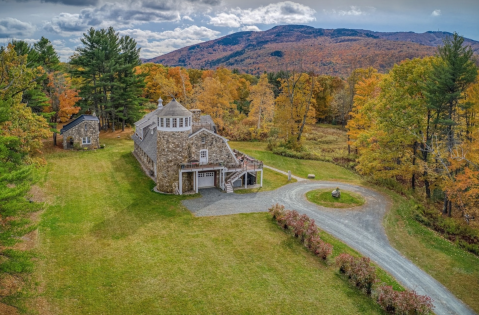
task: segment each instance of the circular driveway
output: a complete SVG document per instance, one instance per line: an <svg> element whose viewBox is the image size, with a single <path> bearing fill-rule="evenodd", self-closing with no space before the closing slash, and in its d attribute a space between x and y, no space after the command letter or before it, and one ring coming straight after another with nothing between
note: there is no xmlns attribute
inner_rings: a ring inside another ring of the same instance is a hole
<svg viewBox="0 0 479 315"><path fill-rule="evenodd" d="M396 278L404 287L416 290L419 294L428 295L434 300L434 312L439 315L446 314L475 314L471 309L458 299L441 284L402 255L390 245L382 224L383 217L390 204L389 200L384 196L372 190L363 187L336 182L316 181L303 181L290 184L273 191L240 195L236 194L227 194L215 189L209 189L201 190L202 197L183 201L184 205L197 216L213 216L243 213L266 212L271 205L277 203L284 205L286 209L293 209L312 218L320 228L347 244L365 256L369 257L382 268ZM308 201L305 196L306 192L320 188L328 188L332 190L337 187L361 194L367 202L362 206L351 209L334 209L321 207Z"/></svg>

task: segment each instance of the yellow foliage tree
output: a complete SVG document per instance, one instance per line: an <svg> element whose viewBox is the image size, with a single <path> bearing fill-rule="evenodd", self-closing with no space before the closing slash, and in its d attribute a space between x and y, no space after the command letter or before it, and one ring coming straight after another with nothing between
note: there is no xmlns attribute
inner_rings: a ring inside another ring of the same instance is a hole
<svg viewBox="0 0 479 315"><path fill-rule="evenodd" d="M258 83L258 84L252 87L250 93L248 100L251 102L250 106L249 119L257 121L257 131L261 130L261 123L263 120L263 129L266 123L272 122L273 118L274 110L274 94L271 86L268 82L267 74L262 74Z"/></svg>

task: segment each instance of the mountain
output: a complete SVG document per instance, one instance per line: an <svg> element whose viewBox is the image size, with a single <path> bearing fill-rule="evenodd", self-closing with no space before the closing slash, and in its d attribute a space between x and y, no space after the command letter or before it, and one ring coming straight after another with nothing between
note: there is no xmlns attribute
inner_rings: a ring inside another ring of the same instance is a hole
<svg viewBox="0 0 479 315"><path fill-rule="evenodd" d="M302 63L303 69L323 74L344 76L348 74L351 68L372 66L384 72L395 64L407 58L423 57L435 54L436 50L435 46L440 45L443 38L452 34L444 32L428 32L424 33L404 32L375 32L366 30L344 29L324 29L298 25L275 26L268 31L254 32L239 32L214 40L183 48L155 58L144 60L144 62L159 63L170 66L181 66L189 68L213 68L224 66L231 69L235 68L253 74L257 74L266 71L276 71L289 69L292 63ZM479 42L466 38L465 43L471 46L475 52L479 54Z"/></svg>

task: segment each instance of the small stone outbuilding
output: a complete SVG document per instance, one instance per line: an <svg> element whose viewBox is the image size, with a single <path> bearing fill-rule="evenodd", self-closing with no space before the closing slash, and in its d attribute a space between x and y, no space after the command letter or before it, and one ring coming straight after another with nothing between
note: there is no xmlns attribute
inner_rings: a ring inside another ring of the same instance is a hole
<svg viewBox="0 0 479 315"><path fill-rule="evenodd" d="M60 130L60 134L63 135L63 148L66 149L81 148L86 147L90 149L94 149L99 148L99 120L97 116L91 115L82 115L71 122L67 124Z"/></svg>

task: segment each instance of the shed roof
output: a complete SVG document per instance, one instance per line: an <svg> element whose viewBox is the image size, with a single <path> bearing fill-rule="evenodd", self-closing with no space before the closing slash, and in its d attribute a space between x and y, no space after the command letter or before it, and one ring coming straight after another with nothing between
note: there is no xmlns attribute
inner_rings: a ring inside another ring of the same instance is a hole
<svg viewBox="0 0 479 315"><path fill-rule="evenodd" d="M163 108L159 113L158 116L161 117L169 117L173 116L174 117L191 117L192 113L174 99L172 101L165 106Z"/></svg>
<svg viewBox="0 0 479 315"><path fill-rule="evenodd" d="M62 134L67 131L73 128L78 125L84 121L95 121L99 122L99 120L97 116L89 115L82 115L80 116L71 122L65 125L64 126L60 131L60 134Z"/></svg>

